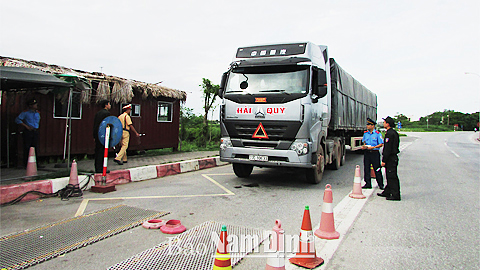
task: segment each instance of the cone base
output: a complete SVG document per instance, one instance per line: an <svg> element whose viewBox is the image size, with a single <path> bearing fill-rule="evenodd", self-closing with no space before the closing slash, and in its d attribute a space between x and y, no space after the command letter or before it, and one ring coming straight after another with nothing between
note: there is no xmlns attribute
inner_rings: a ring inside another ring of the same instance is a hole
<svg viewBox="0 0 480 270"><path fill-rule="evenodd" d="M322 231L319 229L317 229L314 233L314 235L322 239L329 239L327 240L335 239L339 239L340 233L336 231L330 232Z"/></svg>
<svg viewBox="0 0 480 270"><path fill-rule="evenodd" d="M319 257L311 258L297 258L294 257L289 259L289 261L293 264L294 264L307 268L312 269L324 263L324 261L323 259Z"/></svg>
<svg viewBox="0 0 480 270"><path fill-rule="evenodd" d="M278 267L274 267L269 265L267 265L265 269L266 270L284 270L286 269L285 266Z"/></svg>
<svg viewBox="0 0 480 270"><path fill-rule="evenodd" d="M351 193L350 195L349 193L349 197L357 199L365 199L366 197L365 195L361 194L357 194Z"/></svg>
<svg viewBox="0 0 480 270"><path fill-rule="evenodd" d="M110 185L104 186L100 185L96 185L91 187L91 192L100 193L106 193L114 191L116 191L115 185Z"/></svg>

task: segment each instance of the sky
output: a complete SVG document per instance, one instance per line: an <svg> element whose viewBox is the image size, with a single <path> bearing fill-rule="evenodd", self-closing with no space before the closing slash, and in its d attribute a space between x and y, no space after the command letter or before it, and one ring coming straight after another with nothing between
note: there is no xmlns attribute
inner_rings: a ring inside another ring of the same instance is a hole
<svg viewBox="0 0 480 270"><path fill-rule="evenodd" d="M201 1L87 0L79 1L55 0L0 0L0 55L58 65L90 72L100 71L110 75L152 83L162 82L164 86L185 91L187 95L186 107L192 108L196 114L203 114L202 78L210 79L214 84L220 84L222 73L226 71L239 46L306 41L328 46L330 56L357 80L377 95L378 119L403 113L414 121L423 116L446 109L469 113L480 111L480 1L476 0L395 0L335 1L331 0L263 1L259 0L225 1L205 0ZM218 113L214 112L209 118L218 119Z"/></svg>

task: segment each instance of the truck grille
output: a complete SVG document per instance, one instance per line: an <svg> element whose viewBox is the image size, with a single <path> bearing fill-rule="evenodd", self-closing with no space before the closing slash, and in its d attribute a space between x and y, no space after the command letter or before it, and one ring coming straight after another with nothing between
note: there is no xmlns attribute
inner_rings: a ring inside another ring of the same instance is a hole
<svg viewBox="0 0 480 270"><path fill-rule="evenodd" d="M287 129L287 125L267 125L263 124L263 126L270 140L278 140L282 138L284 133ZM257 125L253 124L236 124L235 127L238 133L241 138L252 138L252 136L256 130L258 126L258 123Z"/></svg>
<svg viewBox="0 0 480 270"><path fill-rule="evenodd" d="M264 138L255 140L268 141L291 140L294 139L301 125L301 122L291 121L261 121L262 124L269 139ZM256 138L252 138L260 123L260 121L225 121L225 125L230 136L230 137L235 138L247 139L251 140Z"/></svg>

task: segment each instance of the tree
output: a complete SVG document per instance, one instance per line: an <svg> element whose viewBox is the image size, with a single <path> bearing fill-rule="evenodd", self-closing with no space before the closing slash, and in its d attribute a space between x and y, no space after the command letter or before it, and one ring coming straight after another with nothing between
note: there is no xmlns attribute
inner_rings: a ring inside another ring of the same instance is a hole
<svg viewBox="0 0 480 270"><path fill-rule="evenodd" d="M410 122L410 118L409 118L403 114L399 114L393 117L395 122L396 123L401 122L403 127L407 127Z"/></svg>
<svg viewBox="0 0 480 270"><path fill-rule="evenodd" d="M220 87L219 85L212 84L212 83L209 79L203 78L202 77L203 82L200 86L202 87L204 100L204 109L203 130L202 128L203 142L203 143L205 147L208 140L208 133L209 129L208 124L208 114L211 109L218 95L218 91Z"/></svg>

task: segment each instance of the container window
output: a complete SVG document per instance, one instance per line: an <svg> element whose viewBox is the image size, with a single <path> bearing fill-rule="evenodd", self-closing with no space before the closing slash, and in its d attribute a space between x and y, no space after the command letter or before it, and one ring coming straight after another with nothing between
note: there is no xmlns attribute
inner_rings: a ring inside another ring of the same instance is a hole
<svg viewBox="0 0 480 270"><path fill-rule="evenodd" d="M157 122L172 122L173 106L173 104L172 103L162 102L158 102L157 117Z"/></svg>
<svg viewBox="0 0 480 270"><path fill-rule="evenodd" d="M130 115L132 117L140 117L141 115L141 105L139 104L130 104L132 105L132 109ZM120 107L120 114L124 113L122 108L131 103L122 103Z"/></svg>
<svg viewBox="0 0 480 270"><path fill-rule="evenodd" d="M63 118L63 119L67 118L68 114L69 102L69 95L68 93L64 95L55 95L54 98L54 118ZM81 96L81 92L72 91L71 114L71 118L74 119L81 119L82 113L82 105L80 101Z"/></svg>

